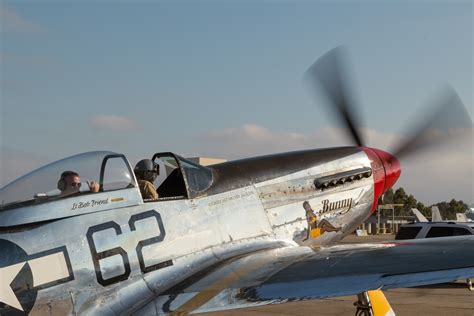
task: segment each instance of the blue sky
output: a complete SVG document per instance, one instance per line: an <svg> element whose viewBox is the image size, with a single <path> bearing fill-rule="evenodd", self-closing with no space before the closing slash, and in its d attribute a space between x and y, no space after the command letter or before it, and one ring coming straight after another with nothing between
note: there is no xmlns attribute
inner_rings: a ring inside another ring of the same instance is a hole
<svg viewBox="0 0 474 316"><path fill-rule="evenodd" d="M345 145L347 141L332 138L334 129L339 127L324 109L315 104L302 81L304 71L320 56L333 47L343 44L349 49L361 104L360 114L372 145L386 149L387 139L403 135L403 128L414 118L421 104L442 84L450 83L455 89L473 117L473 5L471 1L295 1L203 1L199 2L105 1L32 2L2 0L1 5L1 121L2 171L0 185L43 163L84 151L106 149L125 153L132 161L159 151L174 151L185 156L216 156L230 159L301 148ZM473 146L471 138L466 145L431 153L406 163L400 184L427 203L453 197L473 202ZM453 159L458 162L448 177L457 190L449 193L440 184L438 189L426 188L425 181L447 178L438 171L451 168Z"/></svg>

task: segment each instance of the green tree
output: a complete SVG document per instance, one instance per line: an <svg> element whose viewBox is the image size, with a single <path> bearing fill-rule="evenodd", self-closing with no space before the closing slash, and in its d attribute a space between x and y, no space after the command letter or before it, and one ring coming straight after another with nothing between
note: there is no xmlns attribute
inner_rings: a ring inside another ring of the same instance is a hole
<svg viewBox="0 0 474 316"><path fill-rule="evenodd" d="M405 190L401 187L395 191L395 192L393 196L393 204L404 204L407 197ZM407 212L402 208L404 207L395 207L395 211L398 215L402 215Z"/></svg>
<svg viewBox="0 0 474 316"><path fill-rule="evenodd" d="M416 207L426 218L431 218L431 206L425 206L425 204L417 200L413 195L408 193L401 187L395 190L392 188L388 189L378 201L379 205L388 204L403 204L403 207L396 207L395 212L396 216L413 216L411 209ZM469 207L461 200L451 199L450 203L445 201L434 204L439 208L441 216L448 219L456 219L456 213L462 213Z"/></svg>
<svg viewBox="0 0 474 316"><path fill-rule="evenodd" d="M384 193L383 198L383 204L392 204L393 202L394 192L392 188L390 188Z"/></svg>
<svg viewBox="0 0 474 316"><path fill-rule="evenodd" d="M462 200L457 201L454 199L452 199L449 204L452 211L456 213L463 213L468 207L467 203L466 205Z"/></svg>
<svg viewBox="0 0 474 316"><path fill-rule="evenodd" d="M449 203L445 201L436 203L435 206L437 206L443 219L454 220L456 220L456 213L464 213L468 206L462 200L458 201L454 199L452 199Z"/></svg>
<svg viewBox="0 0 474 316"><path fill-rule="evenodd" d="M444 201L445 202L440 202L436 204L435 204L438 208L441 214L442 215L448 212L448 211L450 207L448 203Z"/></svg>
<svg viewBox="0 0 474 316"><path fill-rule="evenodd" d="M422 202L418 202L416 208L427 218L431 217L431 209L430 207L426 207Z"/></svg>
<svg viewBox="0 0 474 316"><path fill-rule="evenodd" d="M402 187L399 187L395 192L393 196L393 203L396 204L403 204L407 196L407 195L405 191Z"/></svg>
<svg viewBox="0 0 474 316"><path fill-rule="evenodd" d="M410 194L411 195L407 196L404 202L406 208L414 208L416 207L418 202L414 197L414 196Z"/></svg>
<svg viewBox="0 0 474 316"><path fill-rule="evenodd" d="M458 201L454 199L452 199L447 205L448 207L446 211L446 215L445 216L449 219L456 219L456 213L464 213L468 206L462 200Z"/></svg>

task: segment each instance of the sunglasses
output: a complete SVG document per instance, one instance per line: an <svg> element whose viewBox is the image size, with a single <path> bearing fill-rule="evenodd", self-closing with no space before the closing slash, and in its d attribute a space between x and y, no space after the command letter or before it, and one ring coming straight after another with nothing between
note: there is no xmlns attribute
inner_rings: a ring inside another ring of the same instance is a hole
<svg viewBox="0 0 474 316"><path fill-rule="evenodd" d="M81 183L79 182L75 182L70 184L71 187L75 187L80 188L81 187Z"/></svg>

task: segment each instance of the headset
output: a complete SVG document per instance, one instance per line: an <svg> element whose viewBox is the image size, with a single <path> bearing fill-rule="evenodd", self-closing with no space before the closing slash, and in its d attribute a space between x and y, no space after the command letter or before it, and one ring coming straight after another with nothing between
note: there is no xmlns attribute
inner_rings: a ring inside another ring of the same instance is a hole
<svg viewBox="0 0 474 316"><path fill-rule="evenodd" d="M79 176L78 173L77 173L73 171L65 171L61 174L60 178L57 183L57 188L61 191L62 191L66 190L66 186L67 184L65 178L69 176Z"/></svg>

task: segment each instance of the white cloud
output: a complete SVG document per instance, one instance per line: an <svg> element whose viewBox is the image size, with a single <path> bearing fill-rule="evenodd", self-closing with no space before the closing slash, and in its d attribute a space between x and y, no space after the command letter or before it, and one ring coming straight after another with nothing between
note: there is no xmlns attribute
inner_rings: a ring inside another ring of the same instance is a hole
<svg viewBox="0 0 474 316"><path fill-rule="evenodd" d="M4 8L0 8L0 16L1 26L2 32L12 32L33 33L44 32L45 30L43 27L28 20L20 16L16 13L3 7Z"/></svg>
<svg viewBox="0 0 474 316"><path fill-rule="evenodd" d="M89 122L92 127L98 130L121 131L129 131L133 130L137 128L137 124L132 119L125 117L113 115L98 115L90 118Z"/></svg>
<svg viewBox="0 0 474 316"><path fill-rule="evenodd" d="M424 203L433 203L453 198L462 199L466 202L474 203L474 194L473 187L474 171L472 133L471 137L466 138L462 141L455 142L420 152L420 154L402 160L402 175L395 187L403 186L406 190ZM315 130L309 130L304 134L282 131L273 131L264 127L253 124L246 124L239 127L212 131L199 137L199 150L201 155L234 159L280 152L312 148L333 147L350 145L343 129L336 128L327 128ZM389 151L392 144L399 143L402 138L397 134L380 132L373 129L362 129L361 133L369 146Z"/></svg>

